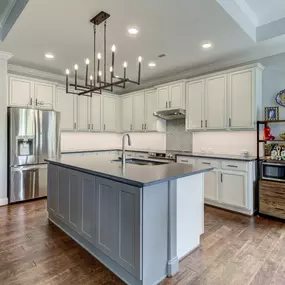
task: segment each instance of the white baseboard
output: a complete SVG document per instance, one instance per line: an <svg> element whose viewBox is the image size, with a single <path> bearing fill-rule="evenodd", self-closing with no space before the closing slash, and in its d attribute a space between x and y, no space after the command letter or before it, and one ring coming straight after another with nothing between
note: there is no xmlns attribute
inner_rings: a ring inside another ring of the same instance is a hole
<svg viewBox="0 0 285 285"><path fill-rule="evenodd" d="M8 204L8 198L0 198L0 206L3 206Z"/></svg>

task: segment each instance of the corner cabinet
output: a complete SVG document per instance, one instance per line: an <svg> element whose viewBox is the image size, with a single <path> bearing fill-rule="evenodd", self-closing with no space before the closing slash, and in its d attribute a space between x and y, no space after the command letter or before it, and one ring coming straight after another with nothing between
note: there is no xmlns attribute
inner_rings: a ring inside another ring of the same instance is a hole
<svg viewBox="0 0 285 285"><path fill-rule="evenodd" d="M157 99L158 101L157 106L157 110L174 109L178 108L185 109L185 82L178 82L176 83L172 83L165 86L158 86L157 91Z"/></svg>
<svg viewBox="0 0 285 285"><path fill-rule="evenodd" d="M61 88L57 88L56 92L57 96L57 109L61 114L61 131L74 131L76 130L77 120L77 111L76 96L72 94L67 94L65 89Z"/></svg>
<svg viewBox="0 0 285 285"><path fill-rule="evenodd" d="M264 68L259 64L243 67L192 80L186 84L186 130L223 130L228 129L233 130L254 129L256 125L256 121L262 117L262 72Z"/></svg>

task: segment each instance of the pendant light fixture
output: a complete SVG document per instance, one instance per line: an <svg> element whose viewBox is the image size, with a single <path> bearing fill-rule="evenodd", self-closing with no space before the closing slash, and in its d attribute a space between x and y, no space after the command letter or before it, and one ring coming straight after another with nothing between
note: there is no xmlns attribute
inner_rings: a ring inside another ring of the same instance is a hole
<svg viewBox="0 0 285 285"><path fill-rule="evenodd" d="M138 77L137 81L131 80L127 77L127 67L128 65L126 61L123 64L123 77L114 76L115 66L114 68L115 60L116 46L112 44L111 51L111 65L108 69L107 64L107 51L106 47L107 25L107 19L111 16L107 13L102 11L97 15L89 21L93 24L94 37L93 50L93 74L89 74L89 68L90 62L89 58L85 59L85 76L84 85L78 84L78 71L79 67L76 63L74 66L74 83L69 83L70 70L66 68L66 93L86 96L91 97L93 93L97 93L101 94L103 89L104 90L113 92L114 87L125 88L127 82L134 84L140 85L141 69L142 56L138 56ZM96 27L103 23L104 23L103 56L103 64L102 61L102 54L99 52L96 57ZM69 90L70 85L74 91ZM110 74L107 76L107 71ZM109 82L106 78L109 77Z"/></svg>

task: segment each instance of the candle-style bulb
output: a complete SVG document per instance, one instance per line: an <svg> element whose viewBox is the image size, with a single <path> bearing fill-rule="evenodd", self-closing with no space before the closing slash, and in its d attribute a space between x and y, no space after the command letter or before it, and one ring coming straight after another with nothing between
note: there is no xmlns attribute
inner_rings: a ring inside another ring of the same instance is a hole
<svg viewBox="0 0 285 285"><path fill-rule="evenodd" d="M70 70L68 69L67 68L65 72L67 76L68 75L70 74Z"/></svg>
<svg viewBox="0 0 285 285"><path fill-rule="evenodd" d="M88 58L85 60L86 65L89 65L90 61Z"/></svg>
<svg viewBox="0 0 285 285"><path fill-rule="evenodd" d="M123 63L123 67L126 68L128 65L126 61Z"/></svg>
<svg viewBox="0 0 285 285"><path fill-rule="evenodd" d="M100 61L101 57L101 53L98 53L97 57Z"/></svg>
<svg viewBox="0 0 285 285"><path fill-rule="evenodd" d="M115 52L116 50L116 46L114 45L112 45L112 52Z"/></svg>
<svg viewBox="0 0 285 285"><path fill-rule="evenodd" d="M110 69L110 72L113 72L113 67L111 65Z"/></svg>
<svg viewBox="0 0 285 285"><path fill-rule="evenodd" d="M76 69L77 71L79 67L76 63L74 66L75 71Z"/></svg>
<svg viewBox="0 0 285 285"><path fill-rule="evenodd" d="M100 70L98 73L99 77L103 76L102 75L102 72Z"/></svg>
<svg viewBox="0 0 285 285"><path fill-rule="evenodd" d="M140 55L138 58L139 63L140 62L142 62L142 57Z"/></svg>
<svg viewBox="0 0 285 285"><path fill-rule="evenodd" d="M90 76L90 80L92 81L93 80L93 76L91 74Z"/></svg>

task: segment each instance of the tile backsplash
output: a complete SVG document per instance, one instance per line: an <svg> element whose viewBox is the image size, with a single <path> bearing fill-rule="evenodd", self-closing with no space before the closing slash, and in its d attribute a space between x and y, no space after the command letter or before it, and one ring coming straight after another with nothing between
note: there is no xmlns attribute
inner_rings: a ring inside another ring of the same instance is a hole
<svg viewBox="0 0 285 285"><path fill-rule="evenodd" d="M192 151L192 132L188 131L185 130L185 119L178 119L176 120L171 120L167 121L166 128L167 131L166 136L166 149L169 150L191 151Z"/></svg>

